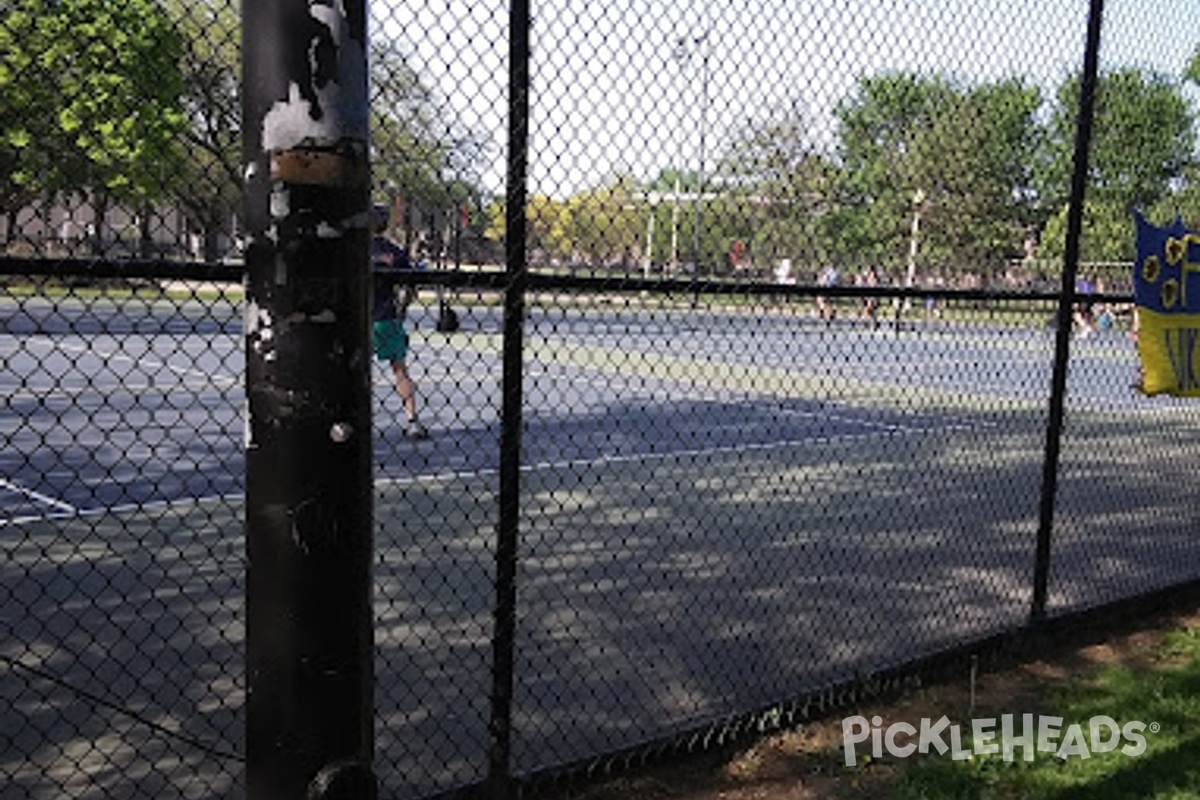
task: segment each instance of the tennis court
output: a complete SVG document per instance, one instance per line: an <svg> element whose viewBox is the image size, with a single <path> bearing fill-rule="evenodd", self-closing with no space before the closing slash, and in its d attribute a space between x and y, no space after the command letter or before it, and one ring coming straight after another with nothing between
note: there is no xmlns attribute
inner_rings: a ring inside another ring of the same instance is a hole
<svg viewBox="0 0 1200 800"><path fill-rule="evenodd" d="M1054 335L1041 324L1050 311L1033 303L1023 324L983 315L892 329L849 318L827 325L800 308L546 301L531 302L527 321L514 769L524 773L651 741L1020 624L1028 614ZM149 760L142 776L119 775L122 791L161 791L164 775L188 775L185 796L235 795L242 736L242 337L237 301L7 298L0 307L0 389L10 398L0 423L0 523L6 555L0 609L9 627L0 695L13 702L12 752L40 755L5 767L23 787L101 786L107 764ZM486 773L500 399L500 312L490 304L463 305L463 331L437 334L429 306L418 312L411 365L432 439L413 443L400 435L402 413L385 368L376 364L376 596L378 764L386 796L419 796L476 782ZM1112 530L1111 515L1138 516L1127 495L1187 467L1172 461L1170 443L1195 426L1195 416L1177 401L1141 398L1128 389L1135 358L1127 337L1111 331L1073 346L1061 501L1064 520L1053 598L1062 607L1179 580L1193 552L1183 512L1178 527ZM1101 464L1086 457L1096 446L1130 456Z"/></svg>
<svg viewBox="0 0 1200 800"><path fill-rule="evenodd" d="M794 313L546 310L529 322L525 464L541 469L572 463L674 458L746 448L782 448L830 439L923 434L975 424L981 411L1044 406L1054 345L1051 332L1014 327L965 331L959 326L894 332L848 323L828 327ZM1 456L0 515L9 520L50 513L78 513L239 493L242 479L243 369L240 310L230 304L179 309L174 303L57 302L29 300L9 314L0 352L6 366L0 387L10 399L2 430L9 445ZM383 369L377 366L379 478L411 480L453 472L479 473L495 469L500 368L497 312L484 310L472 318L479 332L437 335L428 316L419 321L413 360L429 422L439 433L435 442L415 447L396 445L400 410ZM1082 374L1072 385L1072 402L1111 412L1161 408L1133 395L1119 377L1136 369L1130 344L1114 334L1076 354Z"/></svg>
<svg viewBox="0 0 1200 800"><path fill-rule="evenodd" d="M815 336L786 331L789 320L756 321L747 316L703 314L682 324L667 314L577 313L546 314L547 324L533 321L529 369L527 463L543 466L579 460L659 458L697 450L774 446L811 439L923 430L961 423L948 414L836 405L814 397L838 389L858 399L877 388L950 396L955 386L981 388L980 373L1012 399L1038 403L1050 340L980 341L976 350L964 352L962 341L929 336L909 340L846 329ZM46 513L85 513L141 504L237 494L242 481L242 352L240 311L231 305L178 308L172 303L57 302L29 300L9 315L0 355L6 365L0 387L10 399L4 423L2 516L11 520ZM414 348L413 364L438 441L418 448L379 447L380 477L410 479L452 471L479 472L494 468L500 372L498 334L465 333L447 337L430 332ZM374 373L382 407L378 423L384 442L390 441L389 411L400 413L381 368ZM486 311L474 321L493 332L500 324ZM841 375L821 374L822 365L838 365ZM695 408L678 409L681 399Z"/></svg>

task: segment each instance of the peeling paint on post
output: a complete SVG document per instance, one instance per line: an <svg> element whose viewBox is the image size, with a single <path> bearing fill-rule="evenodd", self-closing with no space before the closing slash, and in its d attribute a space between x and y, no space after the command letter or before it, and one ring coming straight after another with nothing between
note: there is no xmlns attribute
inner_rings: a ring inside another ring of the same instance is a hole
<svg viewBox="0 0 1200 800"><path fill-rule="evenodd" d="M369 319L369 183L365 0L258 0L243 3L243 92L247 289L245 347L247 362L246 480L247 596L247 791L249 799L373 797L373 627L371 602L372 520Z"/></svg>

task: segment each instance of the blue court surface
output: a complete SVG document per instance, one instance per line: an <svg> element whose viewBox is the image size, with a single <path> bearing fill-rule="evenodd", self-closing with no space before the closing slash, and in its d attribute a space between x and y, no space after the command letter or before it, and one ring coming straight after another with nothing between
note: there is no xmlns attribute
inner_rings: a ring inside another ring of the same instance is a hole
<svg viewBox="0 0 1200 800"><path fill-rule="evenodd" d="M526 360L523 463L533 468L580 463L688 458L740 449L770 449L835 438L908 435L971 424L973 412L1008 403L1037 404L1047 393L1051 337L1040 333L928 331L897 334L844 324L828 328L808 320L731 314L637 314L552 312L531 319ZM179 309L169 303L132 309L103 301L71 303L29 300L8 311L0 337L0 391L8 398L0 423L0 519L83 512L238 494L242 484L243 413L241 319L234 307ZM410 368L419 385L423 418L436 435L428 442L410 443L398 435L403 416L385 367L375 365L378 478L404 480L450 473L480 473L496 470L500 389L499 338L491 333L435 334L428 316L418 319ZM1114 342L1083 354L1118 372L1134 369L1125 343ZM1129 404L1128 391L1112 391L1110 378L1079 388L1110 404Z"/></svg>
<svg viewBox="0 0 1200 800"><path fill-rule="evenodd" d="M1046 328L993 325L911 325L899 332L844 320L828 326L798 313L534 308L526 330L524 463L530 468L608 461L686 459L740 449L772 449L843 437L910 436L994 421L998 412L1046 405L1054 338ZM0 391L8 398L0 423L0 520L238 494L242 484L243 412L241 318L235 305L148 303L134 307L109 301L55 302L31 299L0 316ZM466 331L448 336L434 332L428 312L417 317L411 368L420 390L423 419L435 434L429 442L410 443L398 436L402 413L385 368L376 364L377 477L384 481L496 470L501 373L497 311L491 308L464 313ZM1135 369L1132 344L1117 332L1079 342L1073 355L1069 402L1108 413L1159 413L1170 404L1139 397L1127 388Z"/></svg>

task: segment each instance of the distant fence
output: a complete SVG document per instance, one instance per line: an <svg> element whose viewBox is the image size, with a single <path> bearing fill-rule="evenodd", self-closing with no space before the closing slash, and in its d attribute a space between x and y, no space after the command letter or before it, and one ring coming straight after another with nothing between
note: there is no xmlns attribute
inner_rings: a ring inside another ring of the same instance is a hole
<svg viewBox="0 0 1200 800"><path fill-rule="evenodd" d="M511 27L500 7L372 8L373 199L390 208L390 235L425 263L408 316L410 370L428 440L405 436L405 411L387 364L371 365L375 769L382 797L495 796L540 790L567 776L716 744L800 720L1000 635L1198 579L1195 535L1196 407L1138 394L1127 286L1076 296L1077 261L1104 243L1084 229L1047 284L969 281L1022 262L1031 224L1048 237L1080 202L1067 174L1040 184L1018 163L1007 190L958 182L995 140L962 142L944 131L1005 130L1014 143L1083 67L1086 14L983 3L968 21L930 1L911 18L708 5L652 10L536 5L532 27ZM64 1L59 9L156 31L156 73L108 76L111 109L168 110L127 161L101 159L83 140L39 131L61 148L56 163L9 129L0 152L13 165L5 192L7 255L0 256L0 625L0 743L4 797L246 796L247 637L246 586L247 306L237 233L236 4L129 4L120 14ZM130 209L129 241L191 228L201 259L52 251L21 220L83 210ZM1171 25L1118 1L1109 5L1100 76L1169 49ZM32 81L52 79L32 59L0 77L0 109L21 102L29 120L49 125ZM39 47L40 4L20 2L0 34ZM506 118L507 75L530 76L529 118ZM67 40L93 72L127 62L89 51L137 44ZM525 227L525 243L491 265L514 218ZM508 62L511 36L531 38L529 64ZM983 196L995 202L973 218L962 207ZM1071 151L1074 127L1046 132ZM59 88L65 103L84 96L73 83ZM150 151L171 169L143 170ZM984 36L1002 28L1013 50ZM795 279L774 281L785 258ZM504 197L526 198L515 216Z"/></svg>

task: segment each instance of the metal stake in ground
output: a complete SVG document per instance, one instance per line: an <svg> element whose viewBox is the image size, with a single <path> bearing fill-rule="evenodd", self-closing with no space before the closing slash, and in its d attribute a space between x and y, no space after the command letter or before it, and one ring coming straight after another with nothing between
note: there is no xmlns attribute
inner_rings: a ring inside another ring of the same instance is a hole
<svg viewBox="0 0 1200 800"><path fill-rule="evenodd" d="M247 363L247 788L250 799L373 797L373 643L370 572L372 556L371 432L367 303L369 287L369 188L365 0L326 4L297 0L257 0L243 5L244 136L247 289L245 344Z"/></svg>

